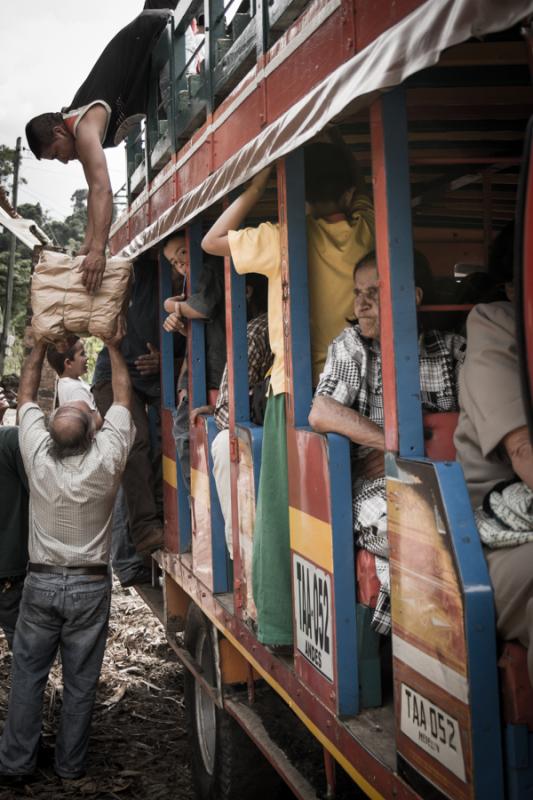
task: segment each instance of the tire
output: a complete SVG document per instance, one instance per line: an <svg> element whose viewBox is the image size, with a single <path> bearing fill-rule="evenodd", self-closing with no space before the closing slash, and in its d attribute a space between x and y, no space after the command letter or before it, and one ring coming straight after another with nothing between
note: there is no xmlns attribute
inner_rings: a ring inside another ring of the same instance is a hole
<svg viewBox="0 0 533 800"><path fill-rule="evenodd" d="M187 729L191 755L191 765L193 784L198 800L274 800L284 784L272 767L234 719L215 704L189 671L185 669L184 682L184 692ZM215 630L198 606L191 602L185 628L185 647L203 668L203 675L210 684L216 687Z"/></svg>

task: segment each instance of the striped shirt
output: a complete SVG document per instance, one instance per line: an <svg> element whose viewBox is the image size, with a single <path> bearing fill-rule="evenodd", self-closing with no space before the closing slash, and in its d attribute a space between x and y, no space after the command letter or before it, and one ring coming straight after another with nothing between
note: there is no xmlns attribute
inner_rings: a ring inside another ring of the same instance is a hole
<svg viewBox="0 0 533 800"><path fill-rule="evenodd" d="M19 410L19 442L30 490L30 527L28 549L31 562L51 565L70 566L108 563L109 557L113 505L123 471L135 437L135 427L129 410L120 405L112 405L105 416L102 428L95 436L90 448L85 453L56 460L51 453L52 440L46 427L44 414L36 403L26 403Z"/></svg>

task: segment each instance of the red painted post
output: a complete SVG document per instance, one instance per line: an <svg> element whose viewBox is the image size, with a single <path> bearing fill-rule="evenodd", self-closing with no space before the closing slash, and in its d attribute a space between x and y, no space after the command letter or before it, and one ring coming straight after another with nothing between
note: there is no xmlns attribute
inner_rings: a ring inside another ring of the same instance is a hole
<svg viewBox="0 0 533 800"><path fill-rule="evenodd" d="M386 193L386 175L384 157L383 121L381 109L381 99L378 98L370 107L370 121L372 152L373 188L375 215L375 233L380 285L380 306L382 369L383 383L386 451L398 451L398 417L396 401L396 372L395 368L392 314L392 294L390 276L390 265L388 239L388 211Z"/></svg>

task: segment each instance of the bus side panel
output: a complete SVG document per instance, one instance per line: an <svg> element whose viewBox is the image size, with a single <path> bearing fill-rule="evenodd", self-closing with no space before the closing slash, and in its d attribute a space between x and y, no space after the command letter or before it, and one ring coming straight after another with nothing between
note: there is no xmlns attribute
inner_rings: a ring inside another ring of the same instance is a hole
<svg viewBox="0 0 533 800"><path fill-rule="evenodd" d="M396 460L397 473L387 479L391 581L397 747L399 755L449 798L460 800L477 797L500 799L502 795L502 763L496 675L494 612L488 575L469 505L464 505L459 479L468 502L460 469L454 463L436 464L403 460ZM444 474L457 478L447 486Z"/></svg>
<svg viewBox="0 0 533 800"><path fill-rule="evenodd" d="M388 480L389 531L393 630L393 641L397 744L399 753L451 799L462 800L474 797L471 749L472 730L468 696L468 684L462 598L454 567L446 529L434 501L438 488L432 474L432 468L428 466L422 480L420 474L402 473L402 480Z"/></svg>

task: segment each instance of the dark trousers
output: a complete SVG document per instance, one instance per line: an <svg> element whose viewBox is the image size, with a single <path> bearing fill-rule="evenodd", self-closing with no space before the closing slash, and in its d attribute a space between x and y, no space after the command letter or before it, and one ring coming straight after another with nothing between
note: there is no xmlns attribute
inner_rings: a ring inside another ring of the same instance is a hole
<svg viewBox="0 0 533 800"><path fill-rule="evenodd" d="M30 774L35 770L41 730L43 695L50 670L59 648L63 673L63 700L55 750L55 770L63 778L78 778L84 773L93 707L103 658L108 627L111 593L110 579L106 576L67 576L30 572L25 582L13 645L10 694L7 716L0 744L0 773L12 775Z"/></svg>
<svg viewBox="0 0 533 800"><path fill-rule="evenodd" d="M173 434L175 441L177 453L184 482L189 496L191 491L190 462L190 440L189 417L189 406L188 399L184 398L173 414Z"/></svg>
<svg viewBox="0 0 533 800"><path fill-rule="evenodd" d="M133 389L131 411L136 430L136 437L126 465L122 480L122 484L126 497L131 536L135 544L155 528L161 528L162 524L157 512L152 461L150 445L150 434L146 406L147 400L158 403L160 399L148 398ZM93 394L98 409L103 418L113 401L111 382L97 383L93 388Z"/></svg>
<svg viewBox="0 0 533 800"><path fill-rule="evenodd" d="M0 626L4 632L10 649L12 649L13 643L13 638L19 610L24 582L24 576L11 582L5 584L4 579L0 579Z"/></svg>

